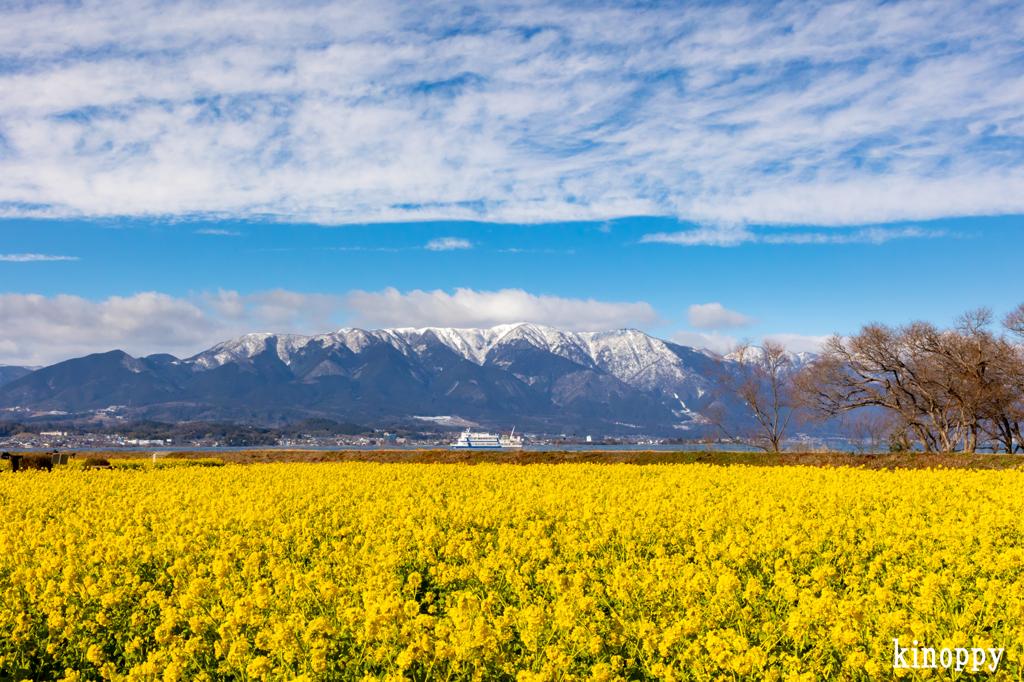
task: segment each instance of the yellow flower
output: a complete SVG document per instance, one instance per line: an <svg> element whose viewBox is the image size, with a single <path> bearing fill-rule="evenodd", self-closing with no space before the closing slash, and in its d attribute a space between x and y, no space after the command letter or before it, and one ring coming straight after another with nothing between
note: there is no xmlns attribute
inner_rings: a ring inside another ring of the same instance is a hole
<svg viewBox="0 0 1024 682"><path fill-rule="evenodd" d="M871 471L846 469L713 467L704 465L475 467L338 463L207 468L122 468L100 478L69 470L0 479L0 671L14 665L66 670L67 682L77 682L84 651L92 674L129 682L208 680L245 674L251 679L401 679L403 675L467 681L514 678L527 682L654 677L667 680L783 679L806 682L830 665L829 682L893 677L891 641L938 649L965 646L1006 648L1000 668L1007 680L1019 677L1024 649L1023 549L1015 543L1024 508L1024 471Z"/></svg>
<svg viewBox="0 0 1024 682"><path fill-rule="evenodd" d="M263 679L272 671L273 667L269 658L265 656L257 656L250 661L246 668L246 674L255 679Z"/></svg>
<svg viewBox="0 0 1024 682"><path fill-rule="evenodd" d="M102 665L105 662L106 658L101 647L97 645L93 645L88 648L86 655L86 658L89 662L98 667Z"/></svg>

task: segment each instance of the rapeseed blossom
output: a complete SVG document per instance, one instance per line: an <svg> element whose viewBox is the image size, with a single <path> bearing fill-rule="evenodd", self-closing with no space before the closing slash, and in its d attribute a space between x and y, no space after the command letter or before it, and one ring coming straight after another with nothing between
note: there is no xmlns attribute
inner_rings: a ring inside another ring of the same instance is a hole
<svg viewBox="0 0 1024 682"><path fill-rule="evenodd" d="M149 681L222 680L514 680L521 682L660 680L853 680L936 677L934 670L893 670L893 638L938 647L1001 647L1006 651L994 680L1021 680L1024 626L1024 471L870 471L846 469L599 465L392 465L344 463L263 465L240 467L0 473L0 675L20 679Z"/></svg>

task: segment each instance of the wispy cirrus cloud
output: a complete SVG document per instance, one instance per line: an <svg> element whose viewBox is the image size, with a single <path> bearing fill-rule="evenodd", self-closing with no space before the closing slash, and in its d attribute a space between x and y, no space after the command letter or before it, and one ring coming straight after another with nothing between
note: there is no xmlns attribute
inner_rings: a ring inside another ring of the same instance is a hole
<svg viewBox="0 0 1024 682"><path fill-rule="evenodd" d="M466 249L470 249L474 246L469 240L462 238L447 237L443 238L438 238L430 240L423 248L434 251L442 251Z"/></svg>
<svg viewBox="0 0 1024 682"><path fill-rule="evenodd" d="M727 226L721 227L704 226L670 233L654 233L645 235L640 239L640 243L665 243L686 246L714 246L729 247L747 243L782 244L866 244L879 245L895 239L920 238L936 238L948 236L963 236L942 230L928 230L915 227L895 228L873 227L850 230L833 229L822 231L777 231L768 233L741 226Z"/></svg>
<svg viewBox="0 0 1024 682"><path fill-rule="evenodd" d="M69 256L38 254L0 254L0 261L15 262L30 262L53 261L76 261L81 260L77 257Z"/></svg>
<svg viewBox="0 0 1024 682"><path fill-rule="evenodd" d="M242 232L216 228L202 228L204 229L195 230L195 234L228 236L241 236Z"/></svg>
<svg viewBox="0 0 1024 682"><path fill-rule="evenodd" d="M347 252L345 251L351 251L383 252L396 252L402 249L391 247L366 247L357 246L353 247L316 247L323 250Z"/></svg>
<svg viewBox="0 0 1024 682"><path fill-rule="evenodd" d="M853 243L879 245L895 239L920 238L932 239L949 236L962 236L952 235L944 230L927 230L916 227L892 228L871 227L852 231L847 233L805 232L780 233L765 235L761 238L762 242L772 244L816 244L835 243L840 244Z"/></svg>
<svg viewBox="0 0 1024 682"><path fill-rule="evenodd" d="M330 2L85 1L5 4L0 16L0 216L177 216L264 217L329 224L444 219L539 222L656 214L713 225L853 225L1024 212L1024 38L1024 5L996 0L815 1L670 3L578 3L525 0L497 5L404 0Z"/></svg>

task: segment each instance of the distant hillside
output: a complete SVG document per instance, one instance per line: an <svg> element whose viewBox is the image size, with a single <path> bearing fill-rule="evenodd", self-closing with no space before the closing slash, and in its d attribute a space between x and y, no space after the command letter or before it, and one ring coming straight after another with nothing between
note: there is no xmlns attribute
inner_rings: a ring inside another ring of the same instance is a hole
<svg viewBox="0 0 1024 682"><path fill-rule="evenodd" d="M305 420L278 429L243 425L193 422L174 424L150 420L135 421L108 426L92 425L84 428L64 425L58 426L61 430L76 436L86 432L118 436L127 439L151 440L158 439L175 441L209 439L219 441L228 446L255 446L275 444L278 439L285 437L308 436L372 435L373 430L356 424L335 422L327 419L318 418ZM0 438L24 433L37 434L42 431L58 429L54 423L24 424L13 422L0 422Z"/></svg>
<svg viewBox="0 0 1024 682"><path fill-rule="evenodd" d="M39 368L37 367L26 367L18 366L0 365L0 386L4 385L27 375Z"/></svg>
<svg viewBox="0 0 1024 682"><path fill-rule="evenodd" d="M350 436L365 434L373 430L353 423L338 423L328 419L320 418L308 418L280 429L282 435L291 435L328 436L337 436L341 435Z"/></svg>

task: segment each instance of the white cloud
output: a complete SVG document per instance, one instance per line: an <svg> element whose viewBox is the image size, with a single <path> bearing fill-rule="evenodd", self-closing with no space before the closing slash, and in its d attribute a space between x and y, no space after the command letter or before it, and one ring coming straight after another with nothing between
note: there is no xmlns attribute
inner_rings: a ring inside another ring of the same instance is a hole
<svg viewBox="0 0 1024 682"><path fill-rule="evenodd" d="M79 257L36 254L0 254L0 261L19 262L59 261L78 261Z"/></svg>
<svg viewBox="0 0 1024 682"><path fill-rule="evenodd" d="M241 236L241 232L214 228L205 228L194 231L196 234L230 236Z"/></svg>
<svg viewBox="0 0 1024 682"><path fill-rule="evenodd" d="M695 304L690 306L688 310L688 320L690 325L699 329L718 330L716 329L744 327L760 321L744 315L735 311L724 308L719 302L704 304Z"/></svg>
<svg viewBox="0 0 1024 682"><path fill-rule="evenodd" d="M469 240L462 238L446 237L444 238L437 238L429 241L424 248L428 250L436 251L440 251L464 249L468 249L472 248L472 244Z"/></svg>
<svg viewBox="0 0 1024 682"><path fill-rule="evenodd" d="M381 327L426 327L430 326L476 328L488 328L500 324L526 322L550 326L569 331L599 331L655 323L659 314L645 302L623 303L576 299L531 294L519 289L507 289L494 292L459 288L452 295L440 290L428 292L418 290L402 293L392 287L380 292L355 291L348 295L347 308L358 316L355 323L360 326Z"/></svg>
<svg viewBox="0 0 1024 682"><path fill-rule="evenodd" d="M46 296L0 293L0 363L15 365L46 365L87 354L120 349L138 357L163 352L185 358L230 338L257 331L306 334L324 333L341 327L346 317L363 327L424 326L488 327L503 323L530 322L571 330L603 330L657 322L659 316L646 302L620 303L532 295L520 290L480 291L457 289L455 293L414 291L403 294L390 288L378 293L355 291L346 296L301 293L279 290L243 294L223 290L180 298L154 292L139 293L128 297L113 296L98 302L71 295Z"/></svg>
<svg viewBox="0 0 1024 682"><path fill-rule="evenodd" d="M676 344L699 348L705 348L721 354L725 354L731 351L740 343L741 339L716 332L706 333L686 331L676 331L671 340ZM773 340L783 344L787 350L797 353L804 352L820 352L820 345L829 337L821 336L790 334L770 334L749 339L755 346L766 340Z"/></svg>
<svg viewBox="0 0 1024 682"><path fill-rule="evenodd" d="M678 331L673 334L671 341L680 345L696 348L705 348L720 354L724 354L730 351L739 343L739 339L718 332L706 333L686 331Z"/></svg>
<svg viewBox="0 0 1024 682"><path fill-rule="evenodd" d="M762 340L772 340L782 344L790 351L797 353L804 352L809 352L816 353L820 352L821 345L828 337L828 335L816 335L782 334L770 334L762 337Z"/></svg>
<svg viewBox="0 0 1024 682"><path fill-rule="evenodd" d="M608 302L529 294L521 290L481 291L457 288L454 293L414 291L403 293L391 287L380 292L354 291L345 296L310 294L279 290L243 294L225 290L179 298L151 291L124 297L115 296L96 302L70 295L0 294L0 364L29 366L47 365L74 357L120 349L138 357L161 352L187 358L225 340L256 331L305 334L325 333L341 327L343 323L367 328L444 326L485 328L507 323L529 322L571 331L600 331L633 326L654 326L662 322L654 309L645 302ZM728 352L739 340L716 331L708 333L679 331L670 339L677 344ZM815 350L826 337L776 333L762 337L778 340L794 351Z"/></svg>
<svg viewBox="0 0 1024 682"><path fill-rule="evenodd" d="M170 353L183 357L202 351L220 341L253 331L316 333L338 326L329 318L340 308L341 298L281 291L260 292L245 297L229 290L187 298L178 298L154 292L139 293L129 297L114 296L98 302L68 295L45 297L40 295L0 294L0 362L13 365L45 365L93 353L120 349L137 356L159 353Z"/></svg>
<svg viewBox="0 0 1024 682"><path fill-rule="evenodd" d="M390 247L356 247L318 247L322 249L334 251L357 251L380 252L396 252L401 249Z"/></svg>
<svg viewBox="0 0 1024 682"><path fill-rule="evenodd" d="M640 238L640 243L666 243L687 246L735 246L748 242L757 241L758 237L747 228L734 226L718 227L704 226L698 228L671 233L656 233L644 235Z"/></svg>
<svg viewBox="0 0 1024 682"><path fill-rule="evenodd" d="M278 289L243 295L230 291L220 290L215 294L203 294L195 298L197 304L206 306L233 329L232 334L244 328L244 333L251 331L264 331L284 333L317 334L335 328L339 322L335 319L343 313L344 297L333 295L300 293Z"/></svg>
<svg viewBox="0 0 1024 682"><path fill-rule="evenodd" d="M673 233L656 233L645 235L640 239L640 243L667 243L688 246L736 246L745 243L786 244L868 244L879 245L894 239L919 238L935 238L947 236L959 237L959 234L950 234L943 230L925 230L917 227L895 228L871 227L852 230L832 229L828 231L804 232L778 232L768 233L758 232L746 227L725 227L719 228L706 226Z"/></svg>
<svg viewBox="0 0 1024 682"><path fill-rule="evenodd" d="M536 0L467 6L439 0L326 3L89 0L77 3L7 3L0 17L0 216L174 216L265 217L330 224L443 219L542 222L657 214L712 225L862 225L958 216L1024 213L1024 65L1019 58L1024 5L993 0L818 1L786 0L775 3L576 4ZM745 241L741 232L678 238Z"/></svg>
<svg viewBox="0 0 1024 682"><path fill-rule="evenodd" d="M213 338L221 331L220 325L192 302L152 292L125 298L116 296L97 303L76 296L62 295L50 298L38 295L0 294L0 338L4 345L3 363L17 365L43 365L94 352L104 352L120 347L129 352L169 352L202 345L206 339Z"/></svg>
<svg viewBox="0 0 1024 682"><path fill-rule="evenodd" d="M947 232L943 230L925 230L917 227L895 228L870 227L852 231L847 233L801 232L764 235L761 240L765 243L778 244L812 244L835 243L841 244L854 243L879 245L894 239L919 238L935 238L947 236Z"/></svg>

